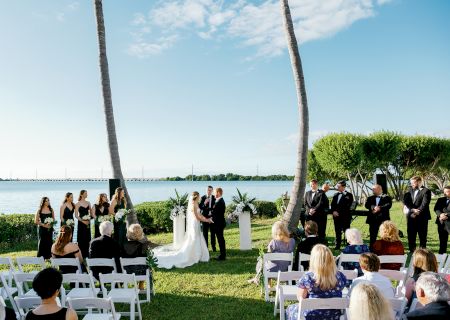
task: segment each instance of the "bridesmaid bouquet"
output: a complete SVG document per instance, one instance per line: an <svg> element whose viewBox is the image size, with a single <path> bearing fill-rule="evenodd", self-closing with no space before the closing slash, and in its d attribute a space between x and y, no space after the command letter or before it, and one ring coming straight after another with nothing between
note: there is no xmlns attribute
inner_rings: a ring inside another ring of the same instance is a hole
<svg viewBox="0 0 450 320"><path fill-rule="evenodd" d="M65 221L65 225L70 226L68 227L73 227L74 225L75 224L73 219L68 219Z"/></svg>
<svg viewBox="0 0 450 320"><path fill-rule="evenodd" d="M53 218L49 217L44 220L44 224L50 224L51 228L52 227L56 224L56 222Z"/></svg>
<svg viewBox="0 0 450 320"><path fill-rule="evenodd" d="M88 221L92 218L91 217L90 215L86 215L82 217L82 220L87 221Z"/></svg>
<svg viewBox="0 0 450 320"><path fill-rule="evenodd" d="M115 215L115 221L118 222L124 222L129 211L129 210L124 209L120 209Z"/></svg>
<svg viewBox="0 0 450 320"><path fill-rule="evenodd" d="M98 216L95 223L100 224L105 221L109 221L112 222L111 219L112 221L112 216L108 215L103 215L105 216Z"/></svg>

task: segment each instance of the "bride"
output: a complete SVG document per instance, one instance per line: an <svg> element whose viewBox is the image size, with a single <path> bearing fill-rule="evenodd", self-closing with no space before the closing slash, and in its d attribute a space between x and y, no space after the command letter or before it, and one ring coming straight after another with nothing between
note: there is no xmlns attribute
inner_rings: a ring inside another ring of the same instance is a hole
<svg viewBox="0 0 450 320"><path fill-rule="evenodd" d="M164 268L169 269L173 267L184 268L192 265L200 261L205 262L209 262L209 251L200 229L200 221L209 223L213 223L212 219L207 219L201 215L199 207L200 196L198 192L194 191L189 198L188 207L186 217L186 231L184 240L180 247L176 249L171 245L167 245L153 249L154 256L158 259L157 263L159 268Z"/></svg>

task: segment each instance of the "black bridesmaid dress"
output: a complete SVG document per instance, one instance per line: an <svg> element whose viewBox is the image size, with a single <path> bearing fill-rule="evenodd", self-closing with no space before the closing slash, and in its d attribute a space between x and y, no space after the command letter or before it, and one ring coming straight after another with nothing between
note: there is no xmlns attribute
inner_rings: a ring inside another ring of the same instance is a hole
<svg viewBox="0 0 450 320"><path fill-rule="evenodd" d="M104 203L100 206L96 204L94 205L95 209L95 214L97 218L101 216L105 216L109 214L109 203ZM95 225L95 232L94 236L95 238L100 237L99 225L97 222ZM103 211L100 210L103 208Z"/></svg>
<svg viewBox="0 0 450 320"><path fill-rule="evenodd" d="M43 256L45 260L46 259L50 259L51 257L51 249L53 242L52 238L53 232L53 227L49 228L44 227L42 226L38 226L38 246L37 257ZM39 216L40 216L40 222L44 224L45 219L50 218L52 218L52 213L43 213L41 212Z"/></svg>
<svg viewBox="0 0 450 320"><path fill-rule="evenodd" d="M61 225L65 225L67 220L72 219L70 220L74 220L74 215L75 207L73 206L71 210L66 206L64 209L63 215L64 223ZM72 232L71 242L73 241L74 227L74 225L71 226Z"/></svg>
<svg viewBox="0 0 450 320"><path fill-rule="evenodd" d="M77 236L77 240L81 253L83 257L89 257L89 247L91 239L90 219L88 225L86 225L78 220ZM90 215L90 210L89 206L87 207L80 206L78 210L80 219L86 215Z"/></svg>
<svg viewBox="0 0 450 320"><path fill-rule="evenodd" d="M119 245L122 250L124 244L127 240L126 235L126 218L124 221L118 222L114 219L114 233L113 238ZM117 203L114 209L115 214L116 213L121 209L125 209L125 205L123 201Z"/></svg>

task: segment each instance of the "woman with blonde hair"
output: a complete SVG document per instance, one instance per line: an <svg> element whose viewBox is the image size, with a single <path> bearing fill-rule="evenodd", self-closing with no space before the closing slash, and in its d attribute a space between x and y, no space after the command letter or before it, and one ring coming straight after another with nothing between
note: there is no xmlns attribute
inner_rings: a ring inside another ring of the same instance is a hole
<svg viewBox="0 0 450 320"><path fill-rule="evenodd" d="M333 255L329 248L321 244L317 244L313 248L311 252L309 271L302 276L297 283L299 289L297 294L298 300L309 298L331 298L342 297L342 291L346 284L347 278L337 269ZM325 309L323 310L308 310L303 313L304 317L309 320L317 319L324 320L322 319L338 320L341 315L341 310L336 310ZM298 316L298 312L299 304L293 304L288 307L286 311L286 320L296 320Z"/></svg>
<svg viewBox="0 0 450 320"><path fill-rule="evenodd" d="M373 253L377 254L378 256L383 255L404 255L404 248L399 236L399 231L396 225L392 221L388 220L382 223L380 227L379 232L380 240L376 240L373 245ZM386 263L381 265L381 269L400 270L401 264L395 263Z"/></svg>
<svg viewBox="0 0 450 320"><path fill-rule="evenodd" d="M358 320L362 319L367 320L393 320L395 319L393 310L389 302L375 285L363 282L355 286L355 287L352 291L350 299L350 303L347 316L348 320Z"/></svg>
<svg viewBox="0 0 450 320"><path fill-rule="evenodd" d="M408 299L409 303L416 297L415 286L416 282L421 274L424 272L438 272L438 265L437 260L435 254L431 251L425 248L419 248L414 251L411 261L413 268L413 272L410 278L408 278L405 284L405 297Z"/></svg>

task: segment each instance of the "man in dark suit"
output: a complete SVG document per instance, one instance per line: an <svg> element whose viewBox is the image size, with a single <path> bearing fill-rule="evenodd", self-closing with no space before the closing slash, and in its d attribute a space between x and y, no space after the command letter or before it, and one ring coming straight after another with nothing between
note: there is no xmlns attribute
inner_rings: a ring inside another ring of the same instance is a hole
<svg viewBox="0 0 450 320"><path fill-rule="evenodd" d="M297 245L295 252L293 264L293 270L300 271L299 260L300 253L306 254L310 255L312 249L315 245L320 243L318 236L318 227L317 223L311 220L305 223L305 233L306 237ZM309 261L302 261L301 264L306 272L309 267Z"/></svg>
<svg viewBox="0 0 450 320"><path fill-rule="evenodd" d="M224 236L223 234L226 223L225 220L225 212L226 206L224 201L222 197L223 193L223 189L219 187L215 189L215 203L212 210L212 217L213 223L212 227L214 230L219 246L220 251L220 255L215 260L226 260L226 248Z"/></svg>
<svg viewBox="0 0 450 320"><path fill-rule="evenodd" d="M404 315L402 319L407 320L417 319L429 320L427 319L438 320L446 320L450 319L450 306L448 302L450 299L450 285L443 277L436 273L430 272L425 272L420 275L415 287L417 298L424 307L419 309L414 310Z"/></svg>
<svg viewBox="0 0 450 320"><path fill-rule="evenodd" d="M409 251L412 253L416 248L417 233L419 236L420 247L426 248L427 240L427 236L428 222L431 218L429 206L431 199L431 191L421 185L423 180L417 176L415 176L410 179L411 186L411 190L404 195L403 201L406 208L407 220L407 227Z"/></svg>
<svg viewBox="0 0 450 320"><path fill-rule="evenodd" d="M111 236L113 229L113 225L110 221L105 221L100 224L99 228L101 236L92 240L90 244L89 253L89 258L114 258L116 264L117 272L121 272L120 258L120 254L121 250L119 245ZM92 270L94 277L98 279L98 273L110 273L113 271L111 267L93 267Z"/></svg>
<svg viewBox="0 0 450 320"><path fill-rule="evenodd" d="M317 223L319 240L324 243L325 239L327 219L327 212L329 208L329 203L328 199L323 191L318 189L318 181L314 179L310 181L311 190L306 192L304 201L305 211L305 217L307 222L311 220Z"/></svg>
<svg viewBox="0 0 450 320"><path fill-rule="evenodd" d="M351 207L353 203L353 195L349 192L345 191L346 186L346 182L342 180L337 183L336 187L338 192L335 193L332 199L331 206L331 211L333 215L335 233L336 237L335 250L340 250L341 243L342 239L342 232L350 228L351 220Z"/></svg>
<svg viewBox="0 0 450 320"><path fill-rule="evenodd" d="M213 190L213 186L208 186L206 194L202 196L199 206L201 210L203 216L208 219L212 217L212 209L215 203L215 198L212 194ZM208 231L210 231L211 237L211 243L212 251L216 253L216 242L214 230L213 226L209 223L202 222L202 232L208 247Z"/></svg>
<svg viewBox="0 0 450 320"><path fill-rule="evenodd" d="M447 246L448 238L450 230L450 186L445 186L444 191L445 196L438 199L434 207L434 210L437 216L436 219L436 223L438 227L438 231L440 244L439 249L439 254L443 254L447 252Z"/></svg>
<svg viewBox="0 0 450 320"><path fill-rule="evenodd" d="M369 211L366 221L367 224L369 224L370 242L370 250L372 251L373 244L376 240L380 225L386 220L390 220L390 216L389 211L392 206L392 199L387 195L382 193L382 188L380 184L376 184L372 186L373 195L367 198L365 206Z"/></svg>

